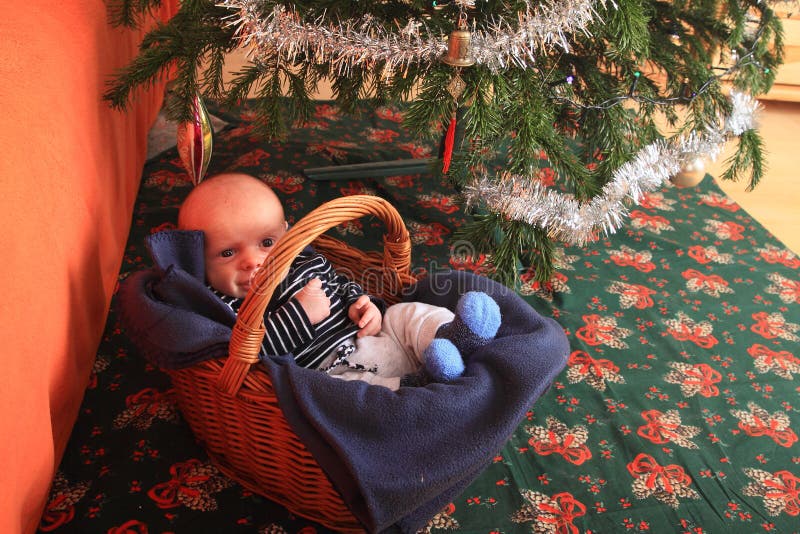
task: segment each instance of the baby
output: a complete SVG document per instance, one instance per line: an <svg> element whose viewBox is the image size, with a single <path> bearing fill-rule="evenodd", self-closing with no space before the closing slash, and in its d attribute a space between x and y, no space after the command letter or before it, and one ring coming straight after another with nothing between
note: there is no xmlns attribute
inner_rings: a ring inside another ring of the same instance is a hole
<svg viewBox="0 0 800 534"><path fill-rule="evenodd" d="M264 317L266 332L263 348L267 355L292 354L300 366L321 369L338 378L358 379L396 389L403 385L423 385L429 381L446 382L460 376L464 370L463 357L493 339L500 325L500 311L494 300L484 293L470 292L460 298L455 315L448 309L417 302L394 304L382 314L383 302L365 294L360 286L335 271L326 258L308 249L295 258L286 277L274 291ZM271 188L256 178L246 174L228 173L205 179L189 194L180 209L178 225L181 230L203 231L206 282L214 292L236 312L249 290L252 276L288 229L281 203Z"/></svg>

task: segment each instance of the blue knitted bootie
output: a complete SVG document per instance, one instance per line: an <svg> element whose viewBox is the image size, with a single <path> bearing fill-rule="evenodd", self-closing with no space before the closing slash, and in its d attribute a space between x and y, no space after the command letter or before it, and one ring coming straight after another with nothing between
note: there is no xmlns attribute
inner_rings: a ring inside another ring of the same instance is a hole
<svg viewBox="0 0 800 534"><path fill-rule="evenodd" d="M486 344L494 338L501 324L501 316L499 306L490 296L485 293L475 291L471 291L464 294L457 303L454 321L450 323L440 326L435 336L437 338L444 338L450 340L461 353L463 357L467 357L478 348Z"/></svg>
<svg viewBox="0 0 800 534"><path fill-rule="evenodd" d="M465 367L463 359L460 352L450 340L443 338L435 338L425 350L423 355L425 360L424 367L426 372L434 382L447 382L459 377L463 374Z"/></svg>
<svg viewBox="0 0 800 534"><path fill-rule="evenodd" d="M465 369L464 358L495 337L501 322L500 309L496 302L485 293L472 291L465 294L458 300L454 320L439 327L434 340L424 351L425 369L434 381L446 382L461 376Z"/></svg>

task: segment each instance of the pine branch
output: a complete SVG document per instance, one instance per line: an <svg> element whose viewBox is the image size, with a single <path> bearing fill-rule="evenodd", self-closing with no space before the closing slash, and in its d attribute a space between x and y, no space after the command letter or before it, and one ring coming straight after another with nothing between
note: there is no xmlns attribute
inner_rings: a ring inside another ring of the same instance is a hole
<svg viewBox="0 0 800 534"><path fill-rule="evenodd" d="M764 149L763 148L763 141L759 133L754 130L748 130L739 137L737 149L733 155L726 162L727 168L720 177L724 180L738 180L749 171L750 175L747 190L751 190L756 187L763 176L765 171L765 164L763 160Z"/></svg>

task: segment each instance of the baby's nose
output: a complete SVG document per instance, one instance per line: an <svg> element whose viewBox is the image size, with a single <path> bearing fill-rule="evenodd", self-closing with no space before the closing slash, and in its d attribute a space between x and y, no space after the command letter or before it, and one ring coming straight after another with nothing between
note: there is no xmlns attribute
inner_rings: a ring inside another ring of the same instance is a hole
<svg viewBox="0 0 800 534"><path fill-rule="evenodd" d="M253 252L245 255L242 259L241 268L244 270L254 270L262 264L264 259L266 255L262 253L257 252Z"/></svg>

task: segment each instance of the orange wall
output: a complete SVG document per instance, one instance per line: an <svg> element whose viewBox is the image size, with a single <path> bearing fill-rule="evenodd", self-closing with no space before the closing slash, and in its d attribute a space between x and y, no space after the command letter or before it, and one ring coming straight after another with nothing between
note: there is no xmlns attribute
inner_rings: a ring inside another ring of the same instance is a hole
<svg viewBox="0 0 800 534"><path fill-rule="evenodd" d="M6 3L0 23L0 243L0 532L9 534L35 531L57 465L76 417L90 373L119 270L145 154L147 131L161 104L162 86L138 95L136 105L127 113L112 112L100 98L109 76L135 54L140 33L108 27L104 0L27 1ZM164 16L174 9L177 0L165 0Z"/></svg>

